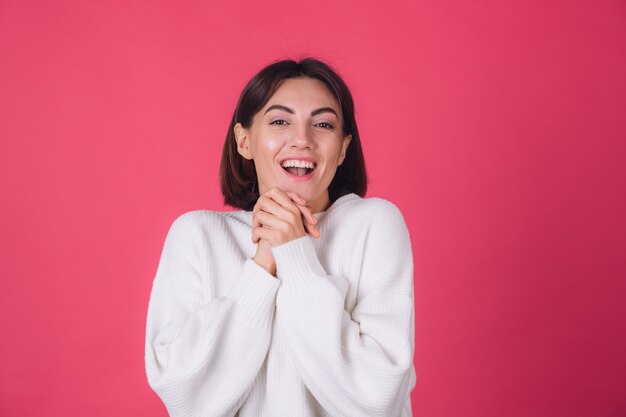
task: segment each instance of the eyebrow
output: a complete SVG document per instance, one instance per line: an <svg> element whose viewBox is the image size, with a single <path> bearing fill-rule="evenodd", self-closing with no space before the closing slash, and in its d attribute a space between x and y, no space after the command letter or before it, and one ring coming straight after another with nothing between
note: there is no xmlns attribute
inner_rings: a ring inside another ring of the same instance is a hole
<svg viewBox="0 0 626 417"><path fill-rule="evenodd" d="M277 104L274 105L270 106L264 113L264 114L272 110L281 110L291 114L295 114L295 110L291 108L283 105ZM312 111L310 116L314 116L325 112L333 113L335 116L339 117L334 109L330 107L323 107Z"/></svg>

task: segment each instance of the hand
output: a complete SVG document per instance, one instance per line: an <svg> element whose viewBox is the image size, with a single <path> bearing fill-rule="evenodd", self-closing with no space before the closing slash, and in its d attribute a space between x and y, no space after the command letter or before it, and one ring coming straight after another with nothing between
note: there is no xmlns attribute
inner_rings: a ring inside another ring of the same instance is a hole
<svg viewBox="0 0 626 417"><path fill-rule="evenodd" d="M315 224L317 220L312 214L310 208L305 205L306 201L296 194L291 192L284 192L276 187L263 194L258 200L253 209L252 227L253 227L252 239L253 243L258 243L257 250L254 258L255 262L266 269L270 274L275 275L276 269L275 261L271 252L271 246L277 246L271 244L270 239L261 237L258 229L262 229L261 233L272 229L271 224L264 224L260 217L273 218L275 225L278 219L273 213L277 210L282 210L282 213L294 213L293 208L294 203L298 209L300 216L296 222L296 227L292 227L291 230L303 231L297 227L297 223L306 228L314 237L319 237L319 232ZM294 236L298 237L305 235L301 233ZM268 207L268 204L270 208L266 210L262 207ZM275 200L271 197L278 195ZM281 205L275 202L282 201ZM283 208L285 204L288 209Z"/></svg>
<svg viewBox="0 0 626 417"><path fill-rule="evenodd" d="M306 201L296 194L291 192L285 192L278 188L274 187L260 196L252 211L252 239L254 244L260 239L268 239L272 246L277 246L306 235L305 229L315 237L319 237L319 231L315 225L318 220L312 215L310 207L305 205Z"/></svg>
<svg viewBox="0 0 626 417"><path fill-rule="evenodd" d="M320 236L319 229L315 226L318 221L313 215L309 206L306 205L306 200L302 199L300 196L295 193L291 192L286 192L286 194L290 196L302 213L302 217L303 223L309 234L317 238Z"/></svg>
<svg viewBox="0 0 626 417"><path fill-rule="evenodd" d="M276 266L275 261L273 255L271 251L271 246L268 240L264 239L260 239L257 246L257 250L255 255L253 259L256 263L268 271L271 275L276 276Z"/></svg>

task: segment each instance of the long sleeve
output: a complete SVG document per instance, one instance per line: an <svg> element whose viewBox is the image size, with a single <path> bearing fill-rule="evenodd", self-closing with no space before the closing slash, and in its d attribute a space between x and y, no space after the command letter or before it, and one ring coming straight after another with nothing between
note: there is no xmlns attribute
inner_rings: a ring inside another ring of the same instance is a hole
<svg viewBox="0 0 626 417"><path fill-rule="evenodd" d="M201 223L205 217L198 219L202 211L193 211L184 214L174 221L167 235L150 296L147 317L145 348L145 366L149 384L161 399L172 417L213 416L211 417L234 416L245 400L263 363L269 347L276 294L281 283L249 257L238 271L233 271L233 284L225 297L209 293L214 286L209 282L216 278L207 275L206 236L202 235Z"/></svg>
<svg viewBox="0 0 626 417"><path fill-rule="evenodd" d="M394 204L377 198L375 209L361 225L367 234L361 266L357 303L351 314L344 308L346 292L349 285L346 278L327 274L319 260L311 237L307 235L273 248L278 277L282 282L276 301L276 322L284 335L303 382L330 415L348 417L367 416L394 417L399 415L415 384L415 372L413 367L414 343L413 264L410 239L403 217ZM347 246L361 232L354 229L352 236L340 236Z"/></svg>

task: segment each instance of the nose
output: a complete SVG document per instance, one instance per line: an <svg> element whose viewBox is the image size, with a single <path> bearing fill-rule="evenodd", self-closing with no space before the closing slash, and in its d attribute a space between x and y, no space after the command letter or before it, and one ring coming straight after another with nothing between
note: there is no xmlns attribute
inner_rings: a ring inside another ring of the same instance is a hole
<svg viewBox="0 0 626 417"><path fill-rule="evenodd" d="M307 125L304 124L297 127L295 131L295 135L292 138L290 142L290 148L311 148L313 141L312 137Z"/></svg>

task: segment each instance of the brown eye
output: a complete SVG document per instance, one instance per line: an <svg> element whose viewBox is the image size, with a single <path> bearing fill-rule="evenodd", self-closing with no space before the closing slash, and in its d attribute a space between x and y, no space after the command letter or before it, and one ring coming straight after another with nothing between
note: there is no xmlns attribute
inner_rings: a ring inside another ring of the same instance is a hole
<svg viewBox="0 0 626 417"><path fill-rule="evenodd" d="M270 123L271 124L282 125L286 124L286 121L282 120L283 119L279 119L277 120L276 120ZM276 123L278 122L284 122L282 123Z"/></svg>
<svg viewBox="0 0 626 417"><path fill-rule="evenodd" d="M318 125L327 125L325 126L320 126L325 128L328 129L332 129L333 127L333 126L326 122L320 122L322 123L318 123Z"/></svg>

